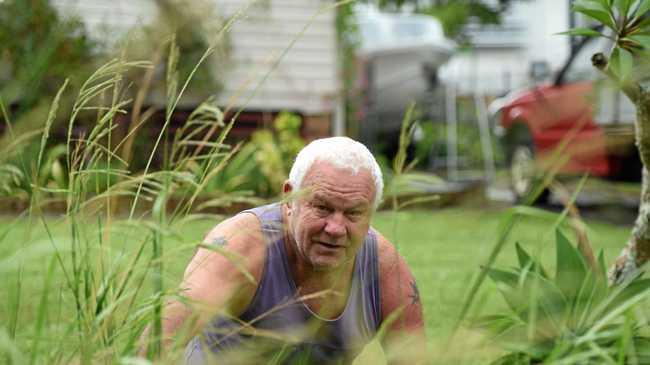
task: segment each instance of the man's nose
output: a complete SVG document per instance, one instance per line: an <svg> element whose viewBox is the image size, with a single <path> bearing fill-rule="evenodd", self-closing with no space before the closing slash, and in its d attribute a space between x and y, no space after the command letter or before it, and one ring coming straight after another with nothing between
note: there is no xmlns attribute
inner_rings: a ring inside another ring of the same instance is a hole
<svg viewBox="0 0 650 365"><path fill-rule="evenodd" d="M345 235L346 231L345 218L343 214L338 212L335 212L328 217L325 227L325 232L329 235L333 237L340 237Z"/></svg>

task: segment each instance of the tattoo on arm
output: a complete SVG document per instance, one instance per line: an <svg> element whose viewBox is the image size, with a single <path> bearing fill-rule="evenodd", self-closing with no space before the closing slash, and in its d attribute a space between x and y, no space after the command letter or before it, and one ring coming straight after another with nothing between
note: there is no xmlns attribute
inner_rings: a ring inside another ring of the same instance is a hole
<svg viewBox="0 0 650 365"><path fill-rule="evenodd" d="M413 305L419 303L420 303L420 294L417 286L415 281L413 279L410 283L411 288L413 293L409 294L409 298L411 299L411 304Z"/></svg>
<svg viewBox="0 0 650 365"><path fill-rule="evenodd" d="M220 246L225 247L227 244L227 240L225 237L221 236L217 236L209 240L211 241L209 243L209 244L215 246Z"/></svg>

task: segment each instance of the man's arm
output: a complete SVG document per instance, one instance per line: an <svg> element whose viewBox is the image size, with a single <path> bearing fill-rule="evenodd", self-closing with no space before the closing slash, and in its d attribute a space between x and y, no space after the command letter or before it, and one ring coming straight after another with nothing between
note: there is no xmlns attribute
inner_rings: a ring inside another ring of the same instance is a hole
<svg viewBox="0 0 650 365"><path fill-rule="evenodd" d="M392 245L383 237L379 236L378 244L379 252L379 261L382 320L382 326L385 330L382 343L389 364L407 364L411 365L424 363L426 355L426 345L421 300L416 281L403 258Z"/></svg>
<svg viewBox="0 0 650 365"><path fill-rule="evenodd" d="M262 236L258 219L253 214L240 214L217 225L206 237L186 268L179 292L182 299L168 302L163 309L162 330L163 353L173 345L183 346L203 328L217 313L224 312L234 316L240 315L249 303L257 287L265 259L266 245ZM150 327L145 330L140 355L146 355L146 341L151 341Z"/></svg>

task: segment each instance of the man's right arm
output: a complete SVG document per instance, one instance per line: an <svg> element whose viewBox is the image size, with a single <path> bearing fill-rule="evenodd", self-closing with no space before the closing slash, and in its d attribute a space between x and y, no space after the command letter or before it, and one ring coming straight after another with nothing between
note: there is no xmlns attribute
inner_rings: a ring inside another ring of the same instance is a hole
<svg viewBox="0 0 650 365"><path fill-rule="evenodd" d="M224 312L233 316L238 316L243 312L255 293L263 267L266 249L266 245L262 236L258 219L253 214L240 214L217 225L206 237L187 267L180 288L179 294L182 299L170 301L163 309L162 332L163 352L174 345L183 347L193 337L217 314ZM142 339L148 341L151 329L147 328ZM146 355L144 342L140 354Z"/></svg>

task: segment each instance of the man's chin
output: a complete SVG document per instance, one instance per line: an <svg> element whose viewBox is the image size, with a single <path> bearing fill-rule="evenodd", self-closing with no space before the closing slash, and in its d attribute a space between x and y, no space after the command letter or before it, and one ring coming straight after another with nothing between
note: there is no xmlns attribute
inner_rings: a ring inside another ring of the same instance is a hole
<svg viewBox="0 0 650 365"><path fill-rule="evenodd" d="M323 272L334 271L340 269L352 260L345 256L343 257L335 258L331 257L323 258L324 257L312 258L310 261L312 267L314 271Z"/></svg>
<svg viewBox="0 0 650 365"><path fill-rule="evenodd" d="M313 270L319 272L326 272L335 270L341 266L341 264L339 263L312 263Z"/></svg>
<svg viewBox="0 0 650 365"><path fill-rule="evenodd" d="M324 259L316 259L310 260L314 271L325 272L335 270L341 267L344 261L343 258L337 260L333 259Z"/></svg>

